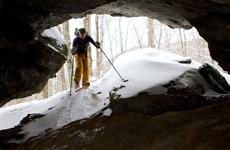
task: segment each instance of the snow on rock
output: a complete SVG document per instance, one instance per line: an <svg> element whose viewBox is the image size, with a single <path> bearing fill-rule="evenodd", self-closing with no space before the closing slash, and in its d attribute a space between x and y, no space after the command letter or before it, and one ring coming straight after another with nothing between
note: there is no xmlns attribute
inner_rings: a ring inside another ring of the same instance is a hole
<svg viewBox="0 0 230 150"><path fill-rule="evenodd" d="M41 34L41 36L46 37L50 37L57 40L57 44L60 46L65 45L65 42L62 36L56 27L51 27L53 28L47 29Z"/></svg>
<svg viewBox="0 0 230 150"><path fill-rule="evenodd" d="M42 113L46 111L50 108L59 103L59 98L62 97L64 92L60 93L59 93L47 99L40 101L35 100L37 101L26 102L8 107L0 109L0 130L11 128L19 124L22 119L28 115L26 114L41 113Z"/></svg>
<svg viewBox="0 0 230 150"><path fill-rule="evenodd" d="M38 113L44 114L45 116L23 126L23 130L21 133L26 135L22 141L26 140L32 136L34 136L50 128L57 128L76 120L89 117L103 109L103 108L109 104L109 92L116 88L123 87L116 92L124 98L133 96L144 90L169 82L171 80L176 78L186 72L184 71L198 69L201 64L193 61L189 64L182 64L177 62L189 59L173 54L154 49L148 48L129 52L122 55L115 61L114 65L124 79L128 79L128 82L123 82L112 67L106 75L96 82L92 83L89 89L76 93L72 89L72 96L69 95L69 90L63 92L42 101L35 101L16 105L6 108L0 109L0 130L11 128L17 125L27 114ZM111 110L109 109L104 112L104 115L111 115ZM97 95L90 94L99 91L103 92L101 94ZM53 35L49 32L45 32L44 35ZM165 91L159 90L155 93L161 93Z"/></svg>
<svg viewBox="0 0 230 150"><path fill-rule="evenodd" d="M194 61L190 64L182 64L177 62L187 60L187 58L177 55L158 50L150 48L146 48L148 49L143 49L129 52L124 54L115 60L114 65L120 73L123 78L129 80L129 82L122 82L120 78L112 68L101 80L97 82L98 85L102 85L106 90L107 87L107 91L103 93L107 93L114 87L118 87L122 84L126 87L120 90L116 93L119 94L124 98L133 96L139 92L161 84L163 84L171 80L176 78L182 74L187 70L197 69L202 65ZM161 90L157 92L162 92Z"/></svg>
<svg viewBox="0 0 230 150"><path fill-rule="evenodd" d="M56 51L63 54L65 56L67 56L67 52L68 50L65 42L62 36L56 27L51 27L53 28L47 29L40 34L41 35L35 38L35 39L42 42L43 43L47 46L55 51Z"/></svg>

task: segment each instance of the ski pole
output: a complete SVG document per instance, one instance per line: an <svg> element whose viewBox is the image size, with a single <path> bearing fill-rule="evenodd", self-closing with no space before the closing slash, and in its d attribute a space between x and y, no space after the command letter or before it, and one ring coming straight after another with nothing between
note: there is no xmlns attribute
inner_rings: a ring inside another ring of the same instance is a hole
<svg viewBox="0 0 230 150"><path fill-rule="evenodd" d="M127 82L128 80L123 79L119 73L110 60L107 56L102 49L103 48L100 48L101 50L108 60L117 73L122 80L123 82Z"/></svg>
<svg viewBox="0 0 230 150"><path fill-rule="evenodd" d="M72 61L72 65L71 76L70 87L70 91L69 95L71 96L72 94L71 93L72 83L73 71L73 66L74 60L74 56L73 54Z"/></svg>

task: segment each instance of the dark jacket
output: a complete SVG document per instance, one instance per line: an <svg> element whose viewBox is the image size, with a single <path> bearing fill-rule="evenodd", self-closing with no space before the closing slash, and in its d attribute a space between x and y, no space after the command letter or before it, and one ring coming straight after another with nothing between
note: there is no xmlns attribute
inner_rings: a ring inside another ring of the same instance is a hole
<svg viewBox="0 0 230 150"><path fill-rule="evenodd" d="M88 35L86 35L84 39L83 39L78 36L74 39L73 44L73 48L75 48L78 50L75 52L80 53L87 53L89 44L90 41L95 47L99 48L98 46L92 38Z"/></svg>

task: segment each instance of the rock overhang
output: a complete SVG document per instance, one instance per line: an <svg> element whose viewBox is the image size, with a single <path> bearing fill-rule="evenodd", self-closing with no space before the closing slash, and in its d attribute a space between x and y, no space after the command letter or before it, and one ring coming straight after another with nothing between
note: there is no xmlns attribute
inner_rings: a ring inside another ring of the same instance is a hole
<svg viewBox="0 0 230 150"><path fill-rule="evenodd" d="M0 25L0 35L1 39L0 44L1 59L0 63L1 73L0 79L1 85L1 89L6 96L1 96L1 105L12 99L17 97L12 95L22 95L20 97L27 96L39 91L45 86L45 82L54 74L58 71L65 61L65 57L61 54L53 52L43 43L38 43L33 39L38 36L46 29L59 24L71 18L81 18L88 14L109 14L113 16L125 16L130 17L145 16L156 19L172 28L182 28L189 29L193 26L196 27L201 36L208 42L211 55L214 59L218 61L221 67L227 71L230 71L230 65L229 38L230 30L229 26L230 22L230 2L215 0L208 0L202 3L197 0L185 1L187 0L100 0L96 1L86 0L69 0L65 1L51 0L42 1L34 0L26 1L16 0L12 1L2 0L0 3L0 16L3 21ZM28 82L35 78L27 79L20 84L19 79L17 76L18 72L25 70L31 70L27 68L34 68L34 72L40 71L45 76L35 77L38 81L35 85L39 85L40 89L32 90L37 86L32 87L30 92L18 90L23 88L11 85L19 85L24 87L28 87ZM43 65L39 64L35 65L35 61L49 61L52 65L43 70L38 69ZM25 57L35 58L29 63L23 59ZM53 57L43 57L46 52L51 52ZM34 46L38 48L38 50L34 50ZM8 91L15 91L14 94ZM21 93L28 93L26 94L19 94Z"/></svg>

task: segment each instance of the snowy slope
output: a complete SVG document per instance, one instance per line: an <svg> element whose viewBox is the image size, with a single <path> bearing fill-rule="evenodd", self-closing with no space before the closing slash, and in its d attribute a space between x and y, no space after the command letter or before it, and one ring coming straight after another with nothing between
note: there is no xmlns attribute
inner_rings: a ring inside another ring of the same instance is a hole
<svg viewBox="0 0 230 150"><path fill-rule="evenodd" d="M36 135L50 128L60 127L76 120L89 117L105 107L109 102L108 98L109 96L109 92L115 87L126 86L116 92L123 97L130 97L135 95L139 92L152 87L160 85L178 77L187 70L197 70L201 64L193 61L191 64L181 64L177 62L187 59L183 57L173 54L154 49L148 49L143 49L130 52L124 54L117 59L114 64L117 69L123 78L130 80L127 82L123 82L112 67L105 76L91 85L90 89L76 93L72 91L72 96L69 95L69 90L65 91L47 99L42 101L35 101L16 105L6 108L0 109L0 130L15 127L27 114L38 113L46 114L45 116L30 123L24 126L22 133L26 134L25 140L34 135ZM89 93L89 91L94 92L100 91L103 93L99 95L93 95ZM158 90L154 93L162 93L165 91ZM230 79L228 75L225 74L228 80ZM109 115L109 110L107 112Z"/></svg>

